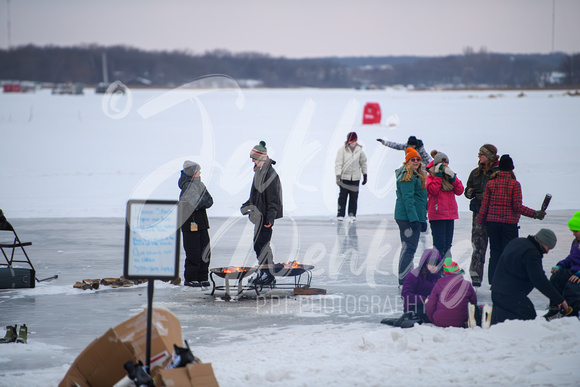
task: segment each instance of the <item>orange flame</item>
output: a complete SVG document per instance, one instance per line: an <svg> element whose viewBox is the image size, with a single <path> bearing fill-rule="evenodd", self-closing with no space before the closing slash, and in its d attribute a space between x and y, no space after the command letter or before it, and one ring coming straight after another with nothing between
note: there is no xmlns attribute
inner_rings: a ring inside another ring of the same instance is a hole
<svg viewBox="0 0 580 387"><path fill-rule="evenodd" d="M225 273L229 273L242 272L244 271L242 267L237 267L231 266L223 269L224 274Z"/></svg>
<svg viewBox="0 0 580 387"><path fill-rule="evenodd" d="M300 267L300 262L298 261L292 261L284 264L284 268L289 269L295 269Z"/></svg>

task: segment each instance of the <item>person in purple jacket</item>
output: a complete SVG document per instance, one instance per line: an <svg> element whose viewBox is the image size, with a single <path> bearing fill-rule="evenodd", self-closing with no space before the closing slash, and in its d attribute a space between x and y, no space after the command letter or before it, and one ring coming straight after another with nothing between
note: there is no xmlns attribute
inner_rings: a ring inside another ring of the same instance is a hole
<svg viewBox="0 0 580 387"><path fill-rule="evenodd" d="M576 316L580 310L580 210L573 215L568 224L574 238L571 245L570 254L564 259L560 261L551 270L551 274L550 281L554 286L564 297L569 306L573 308L573 312Z"/></svg>
<svg viewBox="0 0 580 387"><path fill-rule="evenodd" d="M409 272L404 281L401 294L403 301L403 306L404 312L413 312L421 319L426 320L425 309L425 301L430 294L438 279L441 278L442 272L441 257L438 249L426 249L422 255L418 267Z"/></svg>
<svg viewBox="0 0 580 387"><path fill-rule="evenodd" d="M449 257L444 260L443 267L443 271L444 277L438 280L429 297L425 305L425 311L430 321L435 325L441 327L467 327L468 315L468 304L477 304L477 297L475 291L470 282L465 280L462 275L464 271Z"/></svg>

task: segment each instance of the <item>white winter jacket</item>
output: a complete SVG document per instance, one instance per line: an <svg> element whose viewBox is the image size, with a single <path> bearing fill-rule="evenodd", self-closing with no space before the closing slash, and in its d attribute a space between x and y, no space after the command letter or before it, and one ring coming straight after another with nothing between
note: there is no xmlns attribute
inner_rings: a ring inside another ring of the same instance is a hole
<svg viewBox="0 0 580 387"><path fill-rule="evenodd" d="M338 150L335 163L335 175L338 176L340 175L342 180L361 180L361 174L363 175L367 174L367 160L366 156L362 150L362 145L356 144L353 152L347 143Z"/></svg>

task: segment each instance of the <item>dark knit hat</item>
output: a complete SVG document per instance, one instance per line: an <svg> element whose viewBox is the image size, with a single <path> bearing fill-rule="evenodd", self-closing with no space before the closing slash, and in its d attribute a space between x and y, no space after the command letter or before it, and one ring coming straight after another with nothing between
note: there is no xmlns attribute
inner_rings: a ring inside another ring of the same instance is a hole
<svg viewBox="0 0 580 387"><path fill-rule="evenodd" d="M196 173L201 170L201 169L200 165L192 161L188 160L186 160L183 165L183 170L186 175L191 177Z"/></svg>
<svg viewBox="0 0 580 387"><path fill-rule="evenodd" d="M417 139L417 143L416 148L418 149L422 147L423 147L424 144L423 143L421 139Z"/></svg>
<svg viewBox="0 0 580 387"><path fill-rule="evenodd" d="M347 134L347 141L345 142L355 141L359 140L357 135L356 132L351 132Z"/></svg>
<svg viewBox="0 0 580 387"><path fill-rule="evenodd" d="M512 158L507 154L505 154L501 156L499 163L499 170L502 171L511 171L515 169Z"/></svg>
<svg viewBox="0 0 580 387"><path fill-rule="evenodd" d="M568 221L569 229L572 231L580 231L580 210L573 215L573 217Z"/></svg>
<svg viewBox="0 0 580 387"><path fill-rule="evenodd" d="M543 228L536 233L535 238L540 242L545 245L550 249L552 249L556 246L557 238L555 234L552 230Z"/></svg>
<svg viewBox="0 0 580 387"><path fill-rule="evenodd" d="M410 146L416 146L418 145L418 141L416 137L415 136L411 136L408 138L407 145Z"/></svg>
<svg viewBox="0 0 580 387"><path fill-rule="evenodd" d="M259 145L254 146L250 153L250 158L260 161L263 161L268 159L266 144L264 141L260 141Z"/></svg>

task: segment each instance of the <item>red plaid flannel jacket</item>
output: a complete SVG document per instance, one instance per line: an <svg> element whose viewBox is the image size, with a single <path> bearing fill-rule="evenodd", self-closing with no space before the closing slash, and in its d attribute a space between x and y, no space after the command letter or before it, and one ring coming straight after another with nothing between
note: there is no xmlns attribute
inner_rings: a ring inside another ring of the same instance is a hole
<svg viewBox="0 0 580 387"><path fill-rule="evenodd" d="M491 180L487 183L481 208L478 214L477 220L479 223L492 222L514 224L518 223L521 215L529 217L533 217L535 211L532 209L523 205L522 201L521 184L514 178L510 172L500 171L495 178Z"/></svg>

